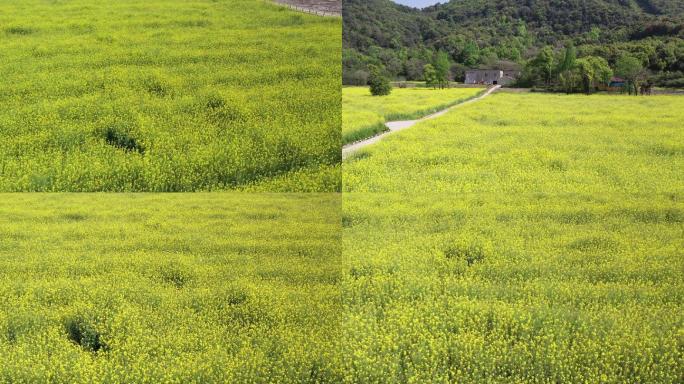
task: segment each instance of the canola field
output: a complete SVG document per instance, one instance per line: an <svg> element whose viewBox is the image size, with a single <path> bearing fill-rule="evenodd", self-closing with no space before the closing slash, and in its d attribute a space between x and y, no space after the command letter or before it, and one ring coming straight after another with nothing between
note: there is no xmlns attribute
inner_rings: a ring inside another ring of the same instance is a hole
<svg viewBox="0 0 684 384"><path fill-rule="evenodd" d="M420 383L613 382L636 383L679 383L684 375L684 177L684 130L684 98L664 96L649 97L517 94L497 94L391 136L354 154L343 165L343 250L344 254L342 352L347 382Z"/></svg>
<svg viewBox="0 0 684 384"><path fill-rule="evenodd" d="M681 195L660 194L627 196L622 194L568 195L428 194L344 194L343 232L345 275L343 283L343 354L347 383L679 383L684 375L684 229L684 203Z"/></svg>
<svg viewBox="0 0 684 384"><path fill-rule="evenodd" d="M56 382L61 383L150 383L195 382L265 383L338 382L343 379L336 351L341 313L340 291L341 267L341 203L339 194L247 194L234 192L205 194L9 194L0 195L0 383Z"/></svg>
<svg viewBox="0 0 684 384"><path fill-rule="evenodd" d="M441 89L419 88L393 88L391 95L379 97L371 95L367 87L346 87L342 89L343 102L342 107L342 133L343 145L369 137L386 130L384 123L388 121L416 119L459 103L476 96L483 92L484 88L455 88Z"/></svg>
<svg viewBox="0 0 684 384"><path fill-rule="evenodd" d="M410 129L389 136L377 144L363 149L344 162L343 190L348 192L463 193L581 193L585 194L620 193L684 193L684 129L684 98L672 96L634 97L596 95L592 96L580 95L517 94L495 93L482 100L450 112L442 117L420 123Z"/></svg>
<svg viewBox="0 0 684 384"><path fill-rule="evenodd" d="M195 1L49 1L30 0L18 2L0 0L0 105L0 191L204 191L248 188L267 191L271 179L294 179L304 174L310 190L327 191L329 174L340 174L341 80L341 20L299 13L265 0ZM297 185L296 180L278 182L278 186Z"/></svg>

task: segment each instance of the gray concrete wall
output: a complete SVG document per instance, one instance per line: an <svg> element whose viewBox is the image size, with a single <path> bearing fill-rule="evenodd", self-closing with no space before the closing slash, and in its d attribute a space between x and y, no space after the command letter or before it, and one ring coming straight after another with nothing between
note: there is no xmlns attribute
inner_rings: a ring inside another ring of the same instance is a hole
<svg viewBox="0 0 684 384"><path fill-rule="evenodd" d="M476 70L472 71L466 71L466 75L465 84L478 84L482 83L487 84L493 84L495 80L499 85L503 75L503 71L499 70Z"/></svg>

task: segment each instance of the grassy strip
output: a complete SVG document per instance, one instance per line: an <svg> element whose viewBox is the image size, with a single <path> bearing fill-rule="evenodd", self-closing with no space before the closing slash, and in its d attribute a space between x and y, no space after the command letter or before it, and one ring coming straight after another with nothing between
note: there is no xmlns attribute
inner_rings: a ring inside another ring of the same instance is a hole
<svg viewBox="0 0 684 384"><path fill-rule="evenodd" d="M348 132L343 135L343 146L354 142L363 140L381 133L388 131L388 129L384 122L378 122L371 125L360 128L351 132Z"/></svg>
<svg viewBox="0 0 684 384"><path fill-rule="evenodd" d="M367 95L365 89L357 88L344 88L343 93L343 120L342 139L344 145L371 137L387 130L384 123L388 121L418 119L479 96L486 91L478 88L457 88L429 90L424 88L419 89L413 88L396 88L391 95L386 97L371 97ZM465 97L454 97L454 93L465 94Z"/></svg>

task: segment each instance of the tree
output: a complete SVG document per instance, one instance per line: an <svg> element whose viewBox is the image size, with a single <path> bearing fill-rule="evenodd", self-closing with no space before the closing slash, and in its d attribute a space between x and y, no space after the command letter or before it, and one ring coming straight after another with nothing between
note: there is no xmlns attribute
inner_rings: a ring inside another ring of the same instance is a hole
<svg viewBox="0 0 684 384"><path fill-rule="evenodd" d="M373 96L381 96L390 95L392 88L390 84L389 79L385 76L380 67L373 65L369 66L369 83L370 91Z"/></svg>
<svg viewBox="0 0 684 384"><path fill-rule="evenodd" d="M557 85L559 73L572 68L574 57L601 56L613 65L622 54L628 54L640 60L646 70L653 71L658 86L672 86L684 82L684 44L681 13L677 7L658 6L658 17L631 6L632 0L516 0L444 1L424 11L397 6L390 1L344 0L345 9L343 43L343 51L355 51L361 58L358 63L347 58L348 54L343 53L343 67L348 75L359 69L365 69L369 63L383 64L389 74L422 79L422 69L425 63L434 64L434 54L441 49L449 55L449 59L470 69L498 58L519 62L532 60L546 44L553 48L554 69L549 86ZM524 67L527 84L542 85L549 77L540 78L541 72ZM681 3L683 0L638 0L637 3ZM612 3L605 7L590 7L587 3ZM394 51L397 60L401 61L401 71L395 59L384 50ZM422 63L406 63L413 58L421 59Z"/></svg>
<svg viewBox="0 0 684 384"><path fill-rule="evenodd" d="M448 84L448 78L450 66L448 55L443 51L439 51L435 56L435 58L433 66L436 73L437 81L440 88L445 88Z"/></svg>
<svg viewBox="0 0 684 384"><path fill-rule="evenodd" d="M408 80L422 80L424 76L423 75L423 70L425 63L422 59L416 58L411 58L406 61L405 66L405 70L406 76Z"/></svg>
<svg viewBox="0 0 684 384"><path fill-rule="evenodd" d="M565 71L570 70L574 67L576 58L576 49L573 43L569 42L566 46L563 56L559 64L558 71L560 73Z"/></svg>
<svg viewBox="0 0 684 384"><path fill-rule="evenodd" d="M597 42L599 41L601 34L601 30L599 27L595 26L593 26L590 31L589 33L589 37L592 41Z"/></svg>
<svg viewBox="0 0 684 384"><path fill-rule="evenodd" d="M472 41L468 41L461 53L461 62L467 66L472 67L478 64L480 60L480 53L478 45Z"/></svg>
<svg viewBox="0 0 684 384"><path fill-rule="evenodd" d="M559 73L559 80L563 89L567 93L571 93L575 91L582 80L581 74L577 68L572 68Z"/></svg>
<svg viewBox="0 0 684 384"><path fill-rule="evenodd" d="M388 49L384 49L379 52L377 57L381 63L385 73L387 73L390 78L395 78L402 72L404 68L403 61L398 57L399 53Z"/></svg>
<svg viewBox="0 0 684 384"><path fill-rule="evenodd" d="M516 32L517 36L524 37L528 36L527 35L527 28L524 20L520 20L518 25L516 29Z"/></svg>
<svg viewBox="0 0 684 384"><path fill-rule="evenodd" d="M435 68L430 64L426 64L423 69L423 75L427 86L435 87L437 86L439 81L438 80L437 74Z"/></svg>
<svg viewBox="0 0 684 384"><path fill-rule="evenodd" d="M606 60L600 57L592 56L587 56L575 60L573 67L560 73L559 78L560 79L565 91L569 93L574 91L579 85L585 93L589 94L601 84L608 84L613 73Z"/></svg>
<svg viewBox="0 0 684 384"><path fill-rule="evenodd" d="M550 46L545 46L537 55L529 64L531 68L532 73L542 79L543 82L547 85L549 85L553 77L554 61L553 51Z"/></svg>
<svg viewBox="0 0 684 384"><path fill-rule="evenodd" d="M638 95L638 84L642 76L644 71L642 63L639 59L629 55L623 55L617 60L616 67L616 71L617 75L622 77L626 80L629 94L633 90L635 95Z"/></svg>
<svg viewBox="0 0 684 384"><path fill-rule="evenodd" d="M582 88L585 93L589 94L592 86L594 82L595 74L594 69L592 65L589 60L585 58L575 60L575 67L581 81Z"/></svg>
<svg viewBox="0 0 684 384"><path fill-rule="evenodd" d="M604 58L595 56L590 56L586 58L591 64L593 68L594 72L594 86L603 85L609 85L610 81L613 76L613 71L606 60Z"/></svg>
<svg viewBox="0 0 684 384"><path fill-rule="evenodd" d="M348 70L343 70L343 84L350 85L365 86L368 84L368 80L369 72L359 69L354 71Z"/></svg>
<svg viewBox="0 0 684 384"><path fill-rule="evenodd" d="M463 82L464 82L465 78L465 73L467 69L463 64L457 63L453 63L450 68L450 72L454 81Z"/></svg>

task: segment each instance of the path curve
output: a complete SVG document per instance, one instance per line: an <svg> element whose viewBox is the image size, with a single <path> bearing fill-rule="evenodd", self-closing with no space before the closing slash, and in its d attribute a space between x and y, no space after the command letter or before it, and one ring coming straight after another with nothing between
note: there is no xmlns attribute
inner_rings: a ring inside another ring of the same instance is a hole
<svg viewBox="0 0 684 384"><path fill-rule="evenodd" d="M439 117L445 114L451 110L462 106L471 103L481 100L502 87L500 84L487 89L484 93L476 97L450 107L445 109L415 120L399 121L386 122L385 124L388 129L389 130L366 139L349 144L344 146L342 150L342 158L344 159L353 153L360 149L373 144L379 141L384 137L395 132L409 128L419 122Z"/></svg>

